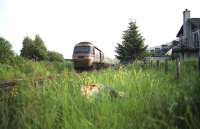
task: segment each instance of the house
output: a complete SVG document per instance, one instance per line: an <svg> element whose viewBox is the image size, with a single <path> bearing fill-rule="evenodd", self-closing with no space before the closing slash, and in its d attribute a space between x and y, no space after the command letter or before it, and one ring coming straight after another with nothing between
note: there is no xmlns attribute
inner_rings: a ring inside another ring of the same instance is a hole
<svg viewBox="0 0 200 129"><path fill-rule="evenodd" d="M160 46L156 46L158 47L152 47L147 49L147 50L150 54L152 56L159 56L161 54L161 50Z"/></svg>
<svg viewBox="0 0 200 129"><path fill-rule="evenodd" d="M170 47L166 44L162 44L164 45L161 45L161 50L163 51L169 48Z"/></svg>
<svg viewBox="0 0 200 129"><path fill-rule="evenodd" d="M178 39L179 44L175 47L173 49L173 53L177 54L178 55L183 58L186 57L197 57L198 55L199 46L200 42L200 18L191 18L190 16L190 12L187 8L183 13L183 24L178 32L176 36Z"/></svg>
<svg viewBox="0 0 200 129"><path fill-rule="evenodd" d="M161 50L161 49L162 48L156 47L154 52L157 54L160 54Z"/></svg>
<svg viewBox="0 0 200 129"><path fill-rule="evenodd" d="M148 51L151 55L152 56L165 56L165 53L167 53L171 47L172 42L168 42L170 43L166 43L158 46L152 47L147 49Z"/></svg>

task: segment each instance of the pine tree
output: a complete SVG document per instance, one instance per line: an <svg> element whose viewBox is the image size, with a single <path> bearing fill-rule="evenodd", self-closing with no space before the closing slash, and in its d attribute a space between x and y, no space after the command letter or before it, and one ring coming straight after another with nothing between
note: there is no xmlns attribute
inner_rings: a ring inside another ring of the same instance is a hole
<svg viewBox="0 0 200 129"><path fill-rule="evenodd" d="M144 39L141 34L140 34L138 30L138 26L136 24L136 20L134 23L131 19L131 21L127 30L125 30L122 39L123 39L122 44L120 44L118 43L115 52L116 50L117 55L115 55L117 59L118 59L122 62L129 62L133 61L137 59L141 59L142 58L147 47L147 46L144 45Z"/></svg>

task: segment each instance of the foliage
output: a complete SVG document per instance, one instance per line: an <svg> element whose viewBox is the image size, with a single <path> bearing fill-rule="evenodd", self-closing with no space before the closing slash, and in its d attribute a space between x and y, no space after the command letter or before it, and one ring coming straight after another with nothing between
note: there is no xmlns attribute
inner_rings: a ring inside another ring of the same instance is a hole
<svg viewBox="0 0 200 129"><path fill-rule="evenodd" d="M48 60L51 61L62 61L60 62L64 61L64 59L63 55L57 52L52 51L48 51Z"/></svg>
<svg viewBox="0 0 200 129"><path fill-rule="evenodd" d="M34 54L32 49L34 48L33 42L32 39L27 36L27 37L24 38L23 42L23 46L21 52L21 56L24 57L31 59L32 59Z"/></svg>
<svg viewBox="0 0 200 129"><path fill-rule="evenodd" d="M151 52L150 52L146 50L145 50L143 55L144 57L148 57L152 55Z"/></svg>
<svg viewBox="0 0 200 129"><path fill-rule="evenodd" d="M43 41L40 37L39 35L36 35L34 40L30 39L32 38L26 37L24 38L23 43L23 47L21 51L21 56L24 57L29 58L27 59L39 60L43 60L47 59L47 54L48 54L46 46L45 46Z"/></svg>
<svg viewBox="0 0 200 129"><path fill-rule="evenodd" d="M12 47L10 43L8 43L10 42L6 40L2 37L0 37L0 63L6 63L10 61L14 56L14 53L11 49Z"/></svg>
<svg viewBox="0 0 200 129"><path fill-rule="evenodd" d="M147 46L144 45L144 40L142 36L139 32L138 29L138 25L137 27L136 22L131 21L129 24L129 25L128 29L124 31L122 44L118 43L115 51L116 51L117 54L116 57L118 59L122 62L127 62L134 61L134 60L142 58L147 47Z"/></svg>
<svg viewBox="0 0 200 129"><path fill-rule="evenodd" d="M73 67L73 66L72 62L65 61L63 62L55 62L43 61L37 62L39 61L34 61L27 59L25 59L19 56L18 56L14 58L13 57L12 63L8 64L1 64L0 62L0 82L6 80L16 79L21 78L23 79L28 78L33 78L50 76L60 74L64 72L65 71L72 71Z"/></svg>

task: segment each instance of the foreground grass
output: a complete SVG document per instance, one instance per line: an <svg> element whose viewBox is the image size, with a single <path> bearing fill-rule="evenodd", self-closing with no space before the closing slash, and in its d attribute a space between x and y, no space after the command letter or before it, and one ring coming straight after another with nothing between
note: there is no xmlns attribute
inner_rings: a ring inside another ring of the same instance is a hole
<svg viewBox="0 0 200 129"><path fill-rule="evenodd" d="M175 80L174 66L169 68L170 70L168 74L165 74L162 70L148 69L148 68L144 70L139 67L134 65L130 65L124 68L117 70L107 69L107 70L88 73L77 74L72 72L65 72L62 77L59 77L54 80L48 80L36 83L26 82L21 83L18 88L9 93L1 92L0 109L0 128L5 129L134 129L195 129L200 128L200 116L199 112L200 100L199 96L200 88L200 81L196 71L191 65L191 63L185 63L182 72L180 80ZM96 98L92 101L87 101L80 93L80 87L85 84L97 84L112 87L117 90L126 92L129 97L120 99L113 99L108 95Z"/></svg>

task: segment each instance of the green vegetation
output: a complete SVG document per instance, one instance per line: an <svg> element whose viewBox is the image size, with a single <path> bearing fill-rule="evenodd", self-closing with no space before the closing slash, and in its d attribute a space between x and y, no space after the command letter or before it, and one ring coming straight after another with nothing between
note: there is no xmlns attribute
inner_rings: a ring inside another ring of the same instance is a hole
<svg viewBox="0 0 200 129"><path fill-rule="evenodd" d="M28 58L29 59L39 60L43 60L47 59L47 53L48 55L47 49L43 41L40 37L39 35L36 35L34 40L30 39L32 38L26 37L24 38L23 43L23 47L21 51L21 56L24 57Z"/></svg>
<svg viewBox="0 0 200 129"><path fill-rule="evenodd" d="M14 56L14 52L11 50L12 46L9 42L10 41L5 40L4 38L0 37L0 63L8 63Z"/></svg>
<svg viewBox="0 0 200 129"><path fill-rule="evenodd" d="M28 37L25 37L22 44L23 44L22 51L21 49L21 53L20 55L25 58L39 61L43 60L56 61L62 61L60 62L64 61L64 59L63 55L57 52L52 51L48 51L43 41L39 35L36 35L34 40L33 40L27 36Z"/></svg>
<svg viewBox="0 0 200 129"><path fill-rule="evenodd" d="M144 40L143 36L139 33L138 28L137 24L136 26L136 20L135 22L131 21L127 30L125 31L124 32L122 39L123 39L122 44L120 44L118 43L115 51L116 51L117 54L116 57L118 59L122 62L131 62L137 59L140 59L146 54L145 51L147 47L147 46L144 45Z"/></svg>
<svg viewBox="0 0 200 129"><path fill-rule="evenodd" d="M61 62L55 62L57 61L52 62L46 61L41 61L39 62L26 59L24 59L21 57L17 57L12 60L12 63L8 64L1 64L0 62L0 82L5 80L18 79L24 79L42 77L52 76L55 75L60 74L66 71L72 71L73 67L73 66L72 62L65 61Z"/></svg>
<svg viewBox="0 0 200 129"><path fill-rule="evenodd" d="M44 77L51 76L55 74L60 74L67 70L67 71L71 71L73 67L72 62L66 61L64 61L63 55L57 52L49 51L48 51L39 35L36 35L34 40L28 37L25 37L23 41L23 47L21 51L21 56L15 55L13 51L12 50L12 46L8 41L1 37L0 38L0 82L6 80L26 78Z"/></svg>
<svg viewBox="0 0 200 129"><path fill-rule="evenodd" d="M48 51L48 60L51 61L60 61L60 62L64 61L64 59L63 55L57 52L52 51Z"/></svg>
<svg viewBox="0 0 200 129"><path fill-rule="evenodd" d="M126 67L120 67L118 70L110 69L100 71L77 74L73 72L65 71L61 76L57 77L53 80L46 80L42 82L30 82L32 81L21 82L18 87L9 92L5 92L1 91L0 96L0 128L5 129L196 129L200 128L200 113L199 109L200 99L200 80L193 61L183 63L180 81L175 79L175 72L174 61L170 65L168 74L165 74L163 69L158 70L147 68L143 69L137 65L129 65ZM85 99L80 93L80 87L86 84L99 84L111 87L117 90L122 91L128 94L128 98L121 98L111 99L109 95L100 97L90 102ZM44 62L33 64L44 69L47 67L42 67Z"/></svg>

